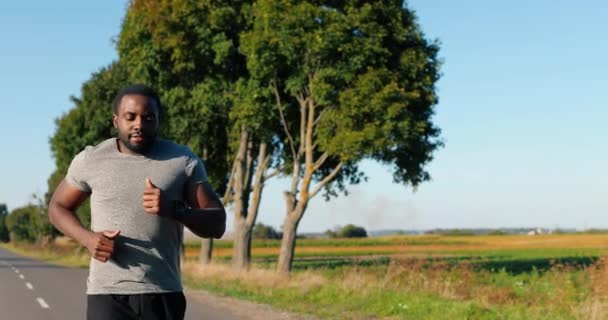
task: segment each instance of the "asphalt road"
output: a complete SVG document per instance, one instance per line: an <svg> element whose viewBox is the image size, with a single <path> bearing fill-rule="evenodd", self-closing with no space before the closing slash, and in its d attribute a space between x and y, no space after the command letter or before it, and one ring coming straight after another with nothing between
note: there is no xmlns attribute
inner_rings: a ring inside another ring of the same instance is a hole
<svg viewBox="0 0 608 320"><path fill-rule="evenodd" d="M86 319L86 300L85 289L88 270L58 266L16 255L0 247L0 319L39 320L53 319L57 320ZM204 319L216 319L229 320L241 318L200 299L194 299L187 294L187 320Z"/></svg>

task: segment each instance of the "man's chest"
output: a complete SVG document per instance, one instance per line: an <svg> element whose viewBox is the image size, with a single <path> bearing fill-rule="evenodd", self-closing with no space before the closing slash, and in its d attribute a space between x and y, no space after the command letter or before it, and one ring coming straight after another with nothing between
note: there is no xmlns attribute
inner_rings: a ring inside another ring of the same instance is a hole
<svg viewBox="0 0 608 320"><path fill-rule="evenodd" d="M143 194L146 184L145 178L150 179L165 195L171 199L181 199L187 178L184 163L179 158L161 161L145 159L138 161L101 161L96 164L94 172L89 182L92 192L92 196L100 200L104 199L117 201L139 201Z"/></svg>

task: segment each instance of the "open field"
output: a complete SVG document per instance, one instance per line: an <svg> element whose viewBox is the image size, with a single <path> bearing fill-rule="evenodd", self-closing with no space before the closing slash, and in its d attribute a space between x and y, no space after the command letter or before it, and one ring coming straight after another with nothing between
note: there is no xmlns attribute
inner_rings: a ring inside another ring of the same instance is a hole
<svg viewBox="0 0 608 320"><path fill-rule="evenodd" d="M249 272L235 272L230 267L231 241L216 241L214 255L215 263L207 266L197 265L196 260L199 249L197 242L187 244L184 268L184 278L189 287L202 288L215 293L270 304L289 311L310 314L326 319L602 319L608 319L608 260L601 257L608 256L608 234L569 234L563 235L519 236L408 236L360 239L298 239L294 270L288 278L273 271L280 242L275 240L253 241L252 253L254 264ZM61 263L80 261L86 263L86 252L79 251L71 243L64 243L47 250L43 258ZM25 250L27 254L42 254L30 247Z"/></svg>
<svg viewBox="0 0 608 320"><path fill-rule="evenodd" d="M368 260L389 262L391 258L435 258L445 260L484 263L490 267L494 265L497 270L502 266L507 268L511 265L526 265L531 268L535 262L537 267L546 266L551 260L562 259L573 261L589 261L596 257L608 255L608 234L569 234L568 235L508 236L404 236L377 238L351 239L301 239L297 241L295 268L312 265L330 267L334 265L342 265L347 261L359 262ZM280 240L254 240L251 253L254 261L265 264L272 264L278 256ZM221 261L228 260L232 254L232 242L227 240L214 241L214 258ZM199 256L200 242L188 242L186 246L186 260L194 260Z"/></svg>

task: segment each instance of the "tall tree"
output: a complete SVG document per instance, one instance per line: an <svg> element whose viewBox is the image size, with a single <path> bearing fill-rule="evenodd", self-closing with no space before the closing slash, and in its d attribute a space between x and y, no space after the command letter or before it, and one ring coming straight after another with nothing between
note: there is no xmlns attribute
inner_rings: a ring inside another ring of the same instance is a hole
<svg viewBox="0 0 608 320"><path fill-rule="evenodd" d="M45 213L40 210L40 207L29 203L28 205L14 209L7 217L6 222L8 229L16 241L33 242L48 234L48 229L44 220L44 215Z"/></svg>
<svg viewBox="0 0 608 320"><path fill-rule="evenodd" d="M357 183L366 177L357 168L362 159L372 159L392 167L394 181L415 186L430 178L423 166L432 159L432 154L441 144L438 128L432 123L433 107L437 101L435 84L439 77L438 44L427 40L416 22L414 13L401 1L386 1L374 3L362 1L317 1L261 0L255 3L252 13L253 28L241 37L241 49L247 58L247 65L252 77L272 90L284 130L283 136L285 173L291 177L291 187L283 193L286 207L281 249L277 269L285 274L291 270L295 245L297 228L310 200L324 189L326 198L345 190L345 183Z"/></svg>
<svg viewBox="0 0 608 320"><path fill-rule="evenodd" d="M170 124L165 133L179 142L187 144L206 161L212 184L217 190L224 191L224 203L231 202L235 216L235 252L233 261L238 268L248 267L251 232L256 215L266 170L271 165L272 143L262 140L271 135L263 134L263 123L268 123L269 91L265 88L260 88L255 81L249 81L244 58L239 51L239 36L248 26L246 16L251 7L243 1L190 1L186 0L160 1L133 0L130 4L118 42L119 56L129 67L132 78L153 85L159 89L167 107ZM210 261L211 239L205 239L202 243L202 262Z"/></svg>
<svg viewBox="0 0 608 320"><path fill-rule="evenodd" d="M266 88L261 87L258 81L249 79L238 81L234 107L231 113L233 128L238 130L239 135L233 141L239 144L236 148L236 155L230 181L232 193L234 216L234 248L232 260L233 267L238 270L247 269L251 261L251 243L253 235L253 230L257 217L262 194L266 181L280 173L279 168L269 173L269 169L279 165L274 159L279 148L278 141L272 138L276 135L277 121L273 115L271 102L271 92Z"/></svg>

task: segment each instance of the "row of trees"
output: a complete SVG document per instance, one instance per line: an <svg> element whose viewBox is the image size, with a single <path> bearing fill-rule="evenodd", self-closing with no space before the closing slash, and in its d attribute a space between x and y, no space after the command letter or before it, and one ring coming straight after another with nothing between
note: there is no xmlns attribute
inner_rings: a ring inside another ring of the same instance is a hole
<svg viewBox="0 0 608 320"><path fill-rule="evenodd" d="M30 242L37 242L41 244L47 243L58 233L49 221L46 208L41 199L35 198L38 204L30 204L14 209L9 213L5 204L0 204L0 242L7 242L11 240Z"/></svg>
<svg viewBox="0 0 608 320"><path fill-rule="evenodd" d="M325 235L331 238L364 238L368 236L367 231L362 227L351 224L342 227L338 227L333 230L326 230Z"/></svg>
<svg viewBox="0 0 608 320"><path fill-rule="evenodd" d="M290 179L290 188L282 193L285 208L278 272L290 272L298 226L311 200L321 194L327 201L341 193L347 194L346 186L364 181L367 177L359 169L360 160L373 159L391 167L395 182L416 186L430 177L423 167L432 159L432 154L441 144L438 128L432 123L433 105L437 102L435 84L439 77L438 44L426 39L417 24L414 13L402 1L390 1L372 4L360 1L301 1L279 0L239 1L155 1L133 0L129 6L116 43L119 59L95 73L83 84L81 97L72 99L74 107L56 121L57 131L51 139L51 147L56 163L56 169L49 179L49 197L65 173L72 157L85 147L115 135L111 123L111 102L116 92L126 84L137 82L151 85L160 91L165 110L160 132L163 136L188 145L204 160L212 183L234 213L234 252L232 261L235 268L242 269L249 267L251 241L261 199L267 180L279 176ZM212 241L204 239L201 255L203 263L211 259ZM78 213L82 221L88 224L90 212L86 204Z"/></svg>
<svg viewBox="0 0 608 320"><path fill-rule="evenodd" d="M333 238L364 238L368 236L367 231L363 227L350 224L344 225L346 226L337 227L332 230L326 230L324 234L328 237ZM260 223L257 223L253 229L253 239L282 239L282 234L271 226Z"/></svg>

